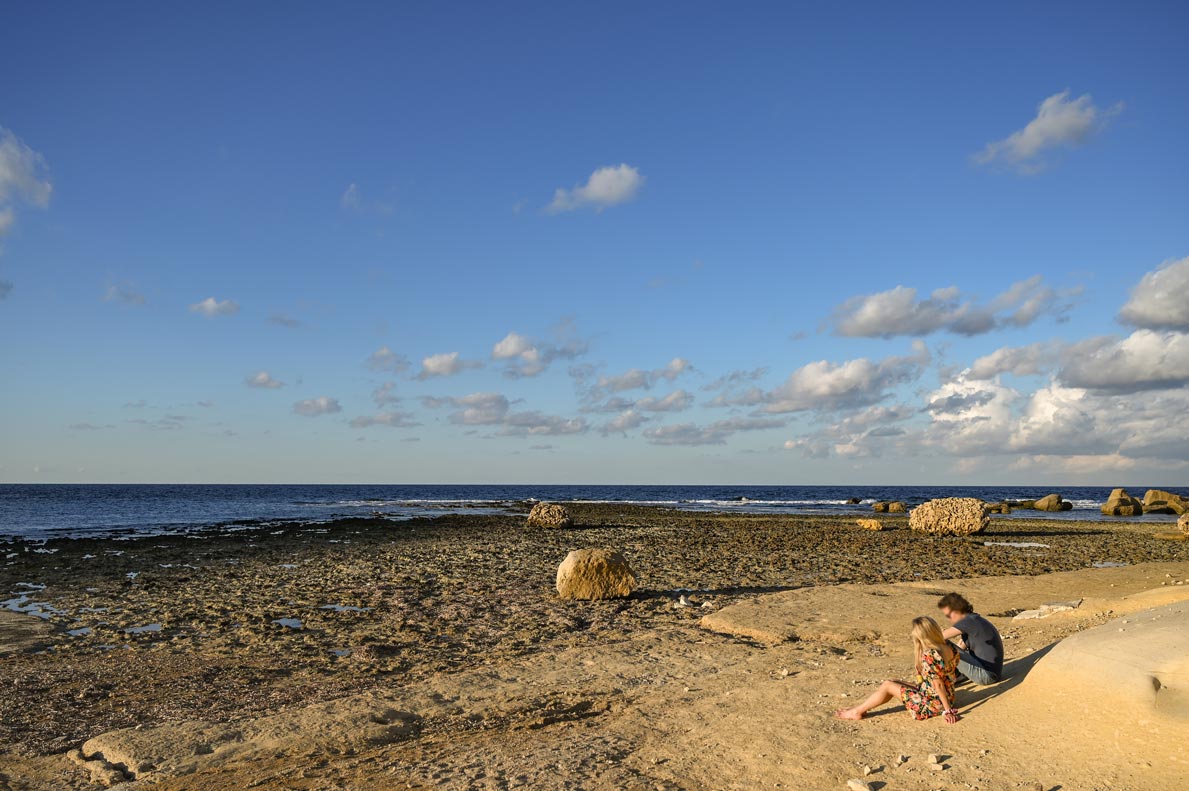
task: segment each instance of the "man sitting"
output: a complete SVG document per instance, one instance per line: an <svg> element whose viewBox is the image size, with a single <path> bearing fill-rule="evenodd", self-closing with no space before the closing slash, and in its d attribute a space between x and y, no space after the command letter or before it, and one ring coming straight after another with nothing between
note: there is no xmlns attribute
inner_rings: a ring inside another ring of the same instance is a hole
<svg viewBox="0 0 1189 791"><path fill-rule="evenodd" d="M974 612L970 603L958 593L949 593L942 597L937 605L952 626L942 632L946 639L960 638L958 671L973 683L980 685L990 685L998 682L1002 678L1004 652L1001 637L996 627L982 616Z"/></svg>

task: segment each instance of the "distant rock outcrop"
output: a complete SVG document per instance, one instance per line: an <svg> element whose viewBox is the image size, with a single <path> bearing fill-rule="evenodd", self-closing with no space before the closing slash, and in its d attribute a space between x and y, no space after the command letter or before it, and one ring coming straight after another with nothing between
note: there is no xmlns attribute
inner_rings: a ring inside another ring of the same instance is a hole
<svg viewBox="0 0 1189 791"><path fill-rule="evenodd" d="M558 568L556 580L556 586L559 596L564 599L591 600L626 598L636 588L636 578L623 555L613 549L583 549L570 552Z"/></svg>
<svg viewBox="0 0 1189 791"><path fill-rule="evenodd" d="M1012 511L1012 505L1007 502L1001 502L995 503L987 502L986 505L989 513L996 514L1010 514Z"/></svg>
<svg viewBox="0 0 1189 791"><path fill-rule="evenodd" d="M1107 501L1101 508L1101 514L1111 516L1135 516L1142 515L1144 509L1141 501L1130 495L1124 488L1116 488L1111 493Z"/></svg>
<svg viewBox="0 0 1189 791"><path fill-rule="evenodd" d="M538 502L529 513L527 521L528 526L552 528L568 527L572 525L572 520L568 512L563 506L545 502Z"/></svg>
<svg viewBox="0 0 1189 791"><path fill-rule="evenodd" d="M1184 514L1189 512L1189 502L1184 497L1167 491L1151 489L1145 493L1142 503L1144 513L1173 514Z"/></svg>
<svg viewBox="0 0 1189 791"><path fill-rule="evenodd" d="M1060 494L1053 493L1039 499L1034 502L1032 506L1035 510L1049 512L1056 512L1072 510L1073 506L1071 502L1063 500Z"/></svg>
<svg viewBox="0 0 1189 791"><path fill-rule="evenodd" d="M882 513L906 513L906 507L904 503L899 501L881 501L873 503L872 507L875 512Z"/></svg>
<svg viewBox="0 0 1189 791"><path fill-rule="evenodd" d="M989 509L983 501L975 498L942 498L929 501L913 509L909 516L909 525L912 530L935 535L953 535L964 536L982 532L989 524Z"/></svg>

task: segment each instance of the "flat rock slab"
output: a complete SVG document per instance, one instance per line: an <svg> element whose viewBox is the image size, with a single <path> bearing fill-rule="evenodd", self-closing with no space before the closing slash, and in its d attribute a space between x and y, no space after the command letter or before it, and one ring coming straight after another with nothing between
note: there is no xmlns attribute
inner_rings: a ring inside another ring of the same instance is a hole
<svg viewBox="0 0 1189 791"><path fill-rule="evenodd" d="M1120 599L1156 588L1171 575L1179 580L1189 576L1189 563L1147 563L1130 566L1058 573L1035 577L981 577L969 579L870 585L852 584L806 588L768 595L731 605L701 618L703 628L769 644L805 640L828 643L892 640L903 641L909 632L911 619L923 614L942 619L935 603L945 592L958 591L971 600L978 612L1005 625L1011 618L994 614L1036 608L1038 603L1059 598L1085 601L1075 612L1089 615L1109 609L1119 613L1174 601L1189 600L1189 586L1184 585L1159 589L1128 605Z"/></svg>
<svg viewBox="0 0 1189 791"><path fill-rule="evenodd" d="M0 655L25 651L35 651L48 644L54 631L53 627L46 621L29 615L0 609Z"/></svg>

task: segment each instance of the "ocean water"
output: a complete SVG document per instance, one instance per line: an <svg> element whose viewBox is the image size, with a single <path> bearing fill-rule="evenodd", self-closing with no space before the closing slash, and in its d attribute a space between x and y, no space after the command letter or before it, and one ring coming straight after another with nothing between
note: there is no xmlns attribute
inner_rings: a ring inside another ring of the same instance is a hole
<svg viewBox="0 0 1189 791"><path fill-rule="evenodd" d="M659 505L695 511L791 514L870 514L872 501L901 499L911 506L941 496L971 496L990 501L1034 499L1056 491L1075 505L1072 511L1051 514L1017 510L1012 516L1093 520L1104 519L1097 510L1111 492L1107 487L786 486L468 485L108 485L0 484L0 537L37 539L90 536L126 537L149 534L183 533L214 526L252 528L263 523L286 520L317 522L348 516L382 515L391 520L456 513L500 513L532 499L566 502L613 502ZM1174 516L1146 515L1134 521L1176 521ZM1134 486L1127 490L1141 497L1147 486ZM849 498L860 498L860 504L848 504Z"/></svg>

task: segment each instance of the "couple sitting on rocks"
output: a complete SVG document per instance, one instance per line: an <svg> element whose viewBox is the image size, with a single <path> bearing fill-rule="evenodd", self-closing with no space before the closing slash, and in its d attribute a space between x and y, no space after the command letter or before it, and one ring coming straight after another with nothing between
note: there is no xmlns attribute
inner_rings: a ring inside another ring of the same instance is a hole
<svg viewBox="0 0 1189 791"><path fill-rule="evenodd" d="M841 709L835 715L842 719L861 720L870 709L898 698L916 719L921 720L942 715L948 723L955 724L960 718L956 708L954 688L958 673L976 685L991 685L1001 680L1003 666L1003 644L997 629L987 620L975 612L969 602L960 594L948 593L939 600L938 607L951 625L943 631L933 618L922 616L913 620L912 635L914 646L916 683L886 679L875 692L857 706ZM957 647L949 641L957 638Z"/></svg>

